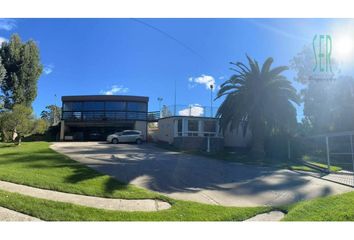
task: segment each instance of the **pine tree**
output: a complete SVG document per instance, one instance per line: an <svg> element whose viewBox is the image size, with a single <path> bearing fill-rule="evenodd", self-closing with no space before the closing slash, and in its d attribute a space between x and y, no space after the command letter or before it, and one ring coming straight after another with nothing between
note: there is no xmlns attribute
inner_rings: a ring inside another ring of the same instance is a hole
<svg viewBox="0 0 354 240"><path fill-rule="evenodd" d="M4 96L3 95L4 108L11 109L15 104L19 104L30 107L37 95L37 82L42 72L43 67L40 61L39 49L33 39L23 43L18 35L14 33L9 42L4 42L0 50L0 55L2 59L2 63L7 72L0 86Z"/></svg>

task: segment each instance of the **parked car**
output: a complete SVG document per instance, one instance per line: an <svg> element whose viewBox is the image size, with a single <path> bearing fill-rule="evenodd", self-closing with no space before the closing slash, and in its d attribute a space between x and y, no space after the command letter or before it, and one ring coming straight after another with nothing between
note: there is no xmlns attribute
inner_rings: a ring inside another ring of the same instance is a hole
<svg viewBox="0 0 354 240"><path fill-rule="evenodd" d="M134 143L141 144L143 140L143 136L141 131L135 130L126 130L122 132L118 132L110 135L106 139L108 143L111 143L116 144L121 142L128 143Z"/></svg>

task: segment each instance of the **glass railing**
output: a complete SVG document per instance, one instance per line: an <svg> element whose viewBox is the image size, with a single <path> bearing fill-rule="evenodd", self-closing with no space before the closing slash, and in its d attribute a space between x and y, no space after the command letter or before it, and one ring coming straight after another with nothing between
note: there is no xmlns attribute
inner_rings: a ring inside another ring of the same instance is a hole
<svg viewBox="0 0 354 240"><path fill-rule="evenodd" d="M130 120L141 120L146 121L147 119L147 113L145 112L123 112L119 111L115 112L68 112L64 111L62 119L68 121L109 121Z"/></svg>

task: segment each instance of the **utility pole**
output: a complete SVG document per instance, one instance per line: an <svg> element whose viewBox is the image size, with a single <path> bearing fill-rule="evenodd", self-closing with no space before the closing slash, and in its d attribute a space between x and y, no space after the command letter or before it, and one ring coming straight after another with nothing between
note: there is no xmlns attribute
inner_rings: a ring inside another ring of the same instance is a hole
<svg viewBox="0 0 354 240"><path fill-rule="evenodd" d="M210 96L210 104L211 110L210 108L211 117L213 117L213 91L214 85L212 84L210 84L211 95Z"/></svg>
<svg viewBox="0 0 354 240"><path fill-rule="evenodd" d="M163 99L162 97L158 97L157 99L159 103L159 118L162 118L161 104L161 103Z"/></svg>
<svg viewBox="0 0 354 240"><path fill-rule="evenodd" d="M176 93L177 95L176 90L176 80L175 78L174 85L174 116L176 116Z"/></svg>

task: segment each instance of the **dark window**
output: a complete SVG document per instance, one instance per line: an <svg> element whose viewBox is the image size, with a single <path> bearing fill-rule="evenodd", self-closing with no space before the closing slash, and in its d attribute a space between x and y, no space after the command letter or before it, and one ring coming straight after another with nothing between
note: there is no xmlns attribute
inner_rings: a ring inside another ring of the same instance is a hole
<svg viewBox="0 0 354 240"><path fill-rule="evenodd" d="M126 112L106 112L105 116L107 120L119 120L126 119Z"/></svg>
<svg viewBox="0 0 354 240"><path fill-rule="evenodd" d="M124 102L106 102L106 110L109 111L124 111L126 107L126 103Z"/></svg>
<svg viewBox="0 0 354 240"><path fill-rule="evenodd" d="M66 120L81 120L81 112L64 112L63 115L63 119Z"/></svg>
<svg viewBox="0 0 354 240"><path fill-rule="evenodd" d="M216 132L216 122L214 121L204 121L204 132Z"/></svg>
<svg viewBox="0 0 354 240"><path fill-rule="evenodd" d="M145 112L127 112L127 119L130 120L146 120L147 116L147 113Z"/></svg>
<svg viewBox="0 0 354 240"><path fill-rule="evenodd" d="M64 107L63 105L64 111L81 111L82 109L82 102L64 102Z"/></svg>
<svg viewBox="0 0 354 240"><path fill-rule="evenodd" d="M198 131L198 120L188 120L188 131Z"/></svg>
<svg viewBox="0 0 354 240"><path fill-rule="evenodd" d="M86 102L83 102L83 110L86 111L103 111L104 109L104 102L99 102L90 101Z"/></svg>
<svg viewBox="0 0 354 240"><path fill-rule="evenodd" d="M124 134L122 135L139 135L140 133L136 131L127 131L122 133Z"/></svg>
<svg viewBox="0 0 354 240"><path fill-rule="evenodd" d="M177 132L182 132L182 119L178 119L177 126Z"/></svg>
<svg viewBox="0 0 354 240"><path fill-rule="evenodd" d="M82 119L85 121L102 120L104 120L104 112L82 112Z"/></svg>
<svg viewBox="0 0 354 240"><path fill-rule="evenodd" d="M127 110L130 111L146 112L146 103L140 102L128 102L127 105Z"/></svg>
<svg viewBox="0 0 354 240"><path fill-rule="evenodd" d="M188 136L198 136L198 120L188 120Z"/></svg>

